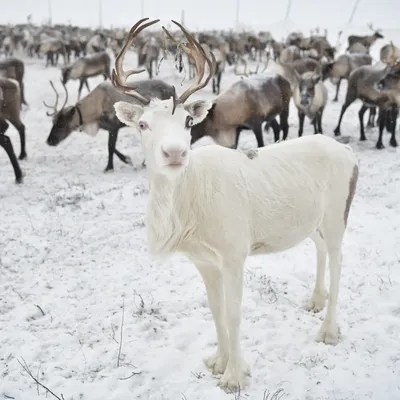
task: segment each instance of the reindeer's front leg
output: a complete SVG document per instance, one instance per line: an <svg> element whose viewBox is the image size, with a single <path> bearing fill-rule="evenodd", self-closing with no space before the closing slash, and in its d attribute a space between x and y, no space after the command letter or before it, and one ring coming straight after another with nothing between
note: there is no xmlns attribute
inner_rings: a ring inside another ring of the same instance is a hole
<svg viewBox="0 0 400 400"><path fill-rule="evenodd" d="M241 309L242 305L243 279L244 265L245 257L230 257L225 259L222 272L223 278L223 283L225 295L225 308L229 339L229 360L225 371L219 382L219 387L233 390L246 387L247 382L247 378L250 374L250 369L243 359L241 354L240 341Z"/></svg>
<svg viewBox="0 0 400 400"><path fill-rule="evenodd" d="M228 349L228 335L225 323L225 311L224 296L222 280L222 275L220 269L216 266L196 264L196 266L200 273L204 281L207 293L209 306L214 320L218 342L218 348L216 353L205 361L208 368L210 368L213 374L223 374L225 371L229 356Z"/></svg>

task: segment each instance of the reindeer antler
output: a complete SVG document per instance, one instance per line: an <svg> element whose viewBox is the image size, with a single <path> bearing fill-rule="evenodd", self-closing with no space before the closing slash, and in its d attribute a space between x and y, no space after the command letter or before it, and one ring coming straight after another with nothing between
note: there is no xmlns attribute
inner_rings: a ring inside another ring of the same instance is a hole
<svg viewBox="0 0 400 400"><path fill-rule="evenodd" d="M53 82L51 80L49 81L52 88L55 93L56 97L55 104L52 106L48 105L44 100L43 103L47 108L53 109L53 112L46 112L46 115L49 116L53 116L63 109L67 103L68 99L68 91L65 84L61 81L62 84L65 92L66 94L65 100L63 105L59 111L57 109L59 99L59 95L55 87Z"/></svg>
<svg viewBox="0 0 400 400"><path fill-rule="evenodd" d="M115 63L115 67L112 72L112 81L113 85L127 94L137 99L146 105L150 102L150 99L143 96L134 89L126 85L127 79L131 75L140 73L145 71L145 69L137 70L133 70L123 71L123 63L125 55L128 50L131 46L135 38L140 32L146 28L159 22L159 19L151 21L141 26L140 25L150 18L143 18L136 23L131 29L126 39L125 43L116 58Z"/></svg>
<svg viewBox="0 0 400 400"><path fill-rule="evenodd" d="M188 42L188 45L180 44L183 51L191 58L195 61L197 74L196 77L196 83L185 91L179 98L174 97L174 109L177 104L182 104L194 93L205 87L215 73L216 61L214 54L210 51L210 58L208 57L203 48L193 36L179 23L173 20L171 21L179 27L185 36ZM163 25L162 29L170 40L176 44L176 41ZM205 63L207 63L209 67L209 73L205 80L202 82L205 70Z"/></svg>

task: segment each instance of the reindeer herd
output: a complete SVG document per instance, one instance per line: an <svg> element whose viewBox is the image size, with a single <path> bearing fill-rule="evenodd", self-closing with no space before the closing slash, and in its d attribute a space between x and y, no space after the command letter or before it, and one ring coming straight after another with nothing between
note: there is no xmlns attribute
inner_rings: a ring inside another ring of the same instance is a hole
<svg viewBox="0 0 400 400"><path fill-rule="evenodd" d="M378 125L379 133L376 148L383 148L383 132L385 128L391 133L390 146L397 146L395 134L400 98L400 50L392 42L382 45L379 62L374 63L369 51L377 40L383 39L383 35L369 24L373 34L364 36L349 35L346 53L337 55L337 48L328 41L326 32L322 35L318 30L305 37L301 32L292 32L285 40L276 41L269 32L250 33L214 32L197 32L196 37L205 53L215 58L215 66L210 80L215 97L211 108L205 119L191 128L191 144L205 136L211 136L217 143L226 147L237 148L241 131L247 129L254 131L258 147L264 147L263 130L272 129L275 141L287 139L289 131L289 106L292 98L298 112L298 136L303 135L305 116L311 121L315 133L323 133L323 114L328 102L325 81L329 80L337 86L334 101L338 101L341 81L348 80L346 95L334 134L341 135L341 121L348 107L357 99L363 102L359 112L360 128L360 140L365 140L364 115L369 108L368 128ZM72 132L79 129L94 136L100 128L109 132L107 172L114 169L113 158L114 154L125 163L133 162L116 148L119 129L125 126L116 116L113 105L120 100L136 101L117 89L110 80L113 58L127 46L125 30L119 29L96 31L86 28L57 25L52 27L46 26L19 25L12 27L0 27L0 48L5 56L0 62L0 144L6 151L14 168L16 182L22 182L23 174L11 142L5 134L10 122L20 134L21 148L19 160L26 159L25 138L25 126L21 119L21 106L26 103L24 85L25 64L21 59L28 57L46 58L46 66L59 64L61 55L60 77L66 96L62 106L58 108L59 94L51 82L56 98L55 105L44 104L53 111L47 113L54 121L47 140L47 145L56 146ZM168 83L155 78L162 58L173 56L180 72L187 64L191 80L198 72L195 57L187 46L187 40L180 31L172 32L161 30L144 32L129 43L129 50L137 51L139 72L147 70L148 78L126 84L145 96L167 99L173 95L173 87ZM77 103L68 106L68 82L72 80L79 80ZM230 86L224 88L223 75L230 65L239 79ZM88 81L93 76L104 76L104 81L91 90ZM249 63L259 63L254 71L249 70ZM81 99L84 85L89 93Z"/></svg>

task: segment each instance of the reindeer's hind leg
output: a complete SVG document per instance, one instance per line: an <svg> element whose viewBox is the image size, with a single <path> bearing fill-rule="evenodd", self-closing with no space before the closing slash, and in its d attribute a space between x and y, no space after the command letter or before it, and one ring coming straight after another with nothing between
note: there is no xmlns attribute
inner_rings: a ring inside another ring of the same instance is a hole
<svg viewBox="0 0 400 400"><path fill-rule="evenodd" d="M81 94L81 92L83 88L83 86L85 82L85 78L80 78L80 84L78 90L78 96L77 100L79 101Z"/></svg>
<svg viewBox="0 0 400 400"><path fill-rule="evenodd" d="M89 92L90 92L90 88L88 83L88 79L86 77L85 81L85 85L88 91Z"/></svg>
<svg viewBox="0 0 400 400"><path fill-rule="evenodd" d="M335 137L336 136L340 136L341 134L340 128L341 124L344 114L347 109L356 99L357 98L355 93L354 92L355 89L351 88L351 86L349 86L346 94L346 98L341 110L341 111L337 127L334 130Z"/></svg>
<svg viewBox="0 0 400 400"><path fill-rule="evenodd" d="M321 109L317 114L316 118L317 120L317 133L323 134L322 124L322 120L324 109Z"/></svg>
<svg viewBox="0 0 400 400"><path fill-rule="evenodd" d="M272 128L274 135L274 140L275 142L279 141L280 135L280 130L281 128L276 119L275 117L274 119L269 122L269 126Z"/></svg>
<svg viewBox="0 0 400 400"><path fill-rule="evenodd" d="M21 147L21 151L19 156L19 160L22 160L27 158L26 147L25 127L25 125L19 120L18 120L10 119L11 124L15 127L19 134L20 138Z"/></svg>
<svg viewBox="0 0 400 400"><path fill-rule="evenodd" d="M342 78L339 78L339 81L337 82L336 89L336 93L334 98L333 101L336 102L338 101L338 96L341 82Z"/></svg>
<svg viewBox="0 0 400 400"><path fill-rule="evenodd" d="M392 117L392 129L390 142L389 142L392 147L397 147L398 145L396 139L396 131L397 119L399 114L399 110L400 109L396 108L392 110L391 119Z"/></svg>
<svg viewBox="0 0 400 400"><path fill-rule="evenodd" d="M23 177L22 171L21 170L16 156L13 147L12 143L9 137L3 134L0 134L0 146L3 147L7 154L13 167L15 175L16 183L22 183ZM0 123L2 122L1 120Z"/></svg>
<svg viewBox="0 0 400 400"><path fill-rule="evenodd" d="M327 292L325 286L325 275L326 263L327 251L325 242L322 237L321 233L317 231L310 236L314 243L316 247L317 253L317 269L315 286L311 297L308 302L307 309L308 311L319 312L324 308L327 295Z"/></svg>
<svg viewBox="0 0 400 400"><path fill-rule="evenodd" d="M288 121L289 113L289 108L285 108L280 114L280 127L282 130L283 136L283 140L286 140L288 135L289 127Z"/></svg>
<svg viewBox="0 0 400 400"><path fill-rule="evenodd" d="M263 119L261 118L255 118L252 120L248 122L250 122L249 125L253 131L256 137L258 147L264 147L263 134L262 129L262 125Z"/></svg>
<svg viewBox="0 0 400 400"><path fill-rule="evenodd" d="M364 141L367 140L365 136L364 123L364 115L368 108L364 103L358 113L359 114L360 130L360 141Z"/></svg>
<svg viewBox="0 0 400 400"><path fill-rule="evenodd" d="M376 107L371 107L370 109L368 122L367 125L368 128L371 128L375 126L375 125Z"/></svg>
<svg viewBox="0 0 400 400"><path fill-rule="evenodd" d="M342 179L342 183L336 190L341 192L345 196L332 194L326 205L326 210L321 225L318 230L325 243L329 259L330 279L330 284L328 302L326 314L316 339L318 342L322 342L333 345L337 343L340 335L340 330L336 318L336 312L342 263L342 253L341 253L343 238L347 224L348 217L351 205L356 189L358 177L358 166L354 165L350 176L346 179Z"/></svg>
<svg viewBox="0 0 400 400"><path fill-rule="evenodd" d="M383 149L384 147L382 140L383 136L383 132L385 127L386 121L386 112L381 106L379 109L378 120L379 118L379 135L378 140L376 144L376 148L379 149Z"/></svg>

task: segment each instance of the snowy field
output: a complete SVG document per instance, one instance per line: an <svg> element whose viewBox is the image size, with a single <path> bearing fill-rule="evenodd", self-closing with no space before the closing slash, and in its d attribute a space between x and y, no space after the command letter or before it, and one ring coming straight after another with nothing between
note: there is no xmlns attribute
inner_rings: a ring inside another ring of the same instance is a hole
<svg viewBox="0 0 400 400"><path fill-rule="evenodd" d="M115 156L114 173L103 174L107 159L107 132L101 131L95 139L77 131L55 149L45 143L52 123L41 100L52 103L54 95L47 80L59 81L60 73L57 67L45 68L45 60L26 60L26 95L29 106L22 114L26 125L28 159L20 163L26 175L24 185L15 185L13 170L3 150L0 154L0 399L28 400L46 398L46 394L23 370L19 362L26 362L34 376L61 398L72 400L211 400L248 399L329 400L400 400L400 151L388 146L389 134L384 135L385 150L375 151L376 129L367 132L368 142L358 143L358 102L352 105L344 117L342 135L349 135L360 163L359 185L350 215L343 251L344 260L337 316L343 335L336 347L315 343L315 337L324 315L306 312L304 305L314 286L316 265L314 245L310 241L282 254L249 258L246 265L242 331L243 352L253 371L249 387L240 394L227 394L217 387L217 380L205 367L202 360L215 351L216 337L203 283L196 269L185 258L177 256L164 263L154 262L147 253L144 216L148 193L146 170L141 168L142 156L138 135L127 128L120 131L117 148L133 158L135 166L124 165ZM326 81L330 100L323 119L324 134L332 136L346 88L343 83L339 103L333 103L334 87ZM171 58L162 63L159 77L176 85L179 93L188 85L173 67ZM254 148L257 142L251 132L243 132L240 148ZM291 107L289 138L297 137L297 112ZM224 88L238 79L229 67L221 82ZM19 139L16 131L10 127L9 134L19 154ZM75 102L78 84L69 83L70 102ZM211 85L193 98L212 98ZM136 57L131 53L126 60L136 67ZM306 121L305 134L312 134L312 126ZM265 142L272 143L272 133L265 133ZM90 80L91 89L99 82L100 78ZM203 139L195 145L206 145L211 140Z"/></svg>

